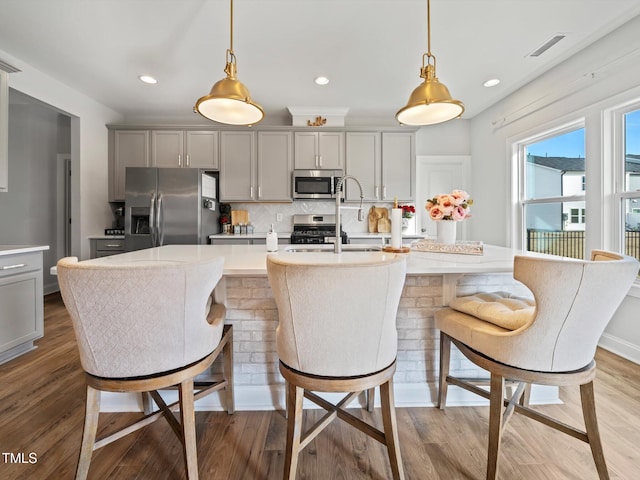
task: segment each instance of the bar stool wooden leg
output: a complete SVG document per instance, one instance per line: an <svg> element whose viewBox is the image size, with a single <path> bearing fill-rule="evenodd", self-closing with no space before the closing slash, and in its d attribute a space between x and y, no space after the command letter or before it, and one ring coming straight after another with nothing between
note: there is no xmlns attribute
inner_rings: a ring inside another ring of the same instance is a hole
<svg viewBox="0 0 640 480"><path fill-rule="evenodd" d="M287 423L286 446L283 480L295 480L300 449L300 442L302 431L304 389L287 382Z"/></svg>
<svg viewBox="0 0 640 480"><path fill-rule="evenodd" d="M505 383L503 375L491 373L490 388L489 436L488 443L487 480L493 480L497 478L498 466L498 462L502 433L504 395Z"/></svg>
<svg viewBox="0 0 640 480"><path fill-rule="evenodd" d="M437 405L439 409L444 409L446 405L446 401L448 385L446 379L449 373L450 363L450 359L451 341L449 336L441 332L440 335L440 349L439 382Z"/></svg>
<svg viewBox="0 0 640 480"><path fill-rule="evenodd" d="M593 380L587 383L580 385L581 400L586 433L600 480L608 480L609 476L601 442L597 420L595 406L595 401L593 385Z"/></svg>
<svg viewBox="0 0 640 480"><path fill-rule="evenodd" d="M195 422L194 395L193 379L189 379L182 382L179 387L180 411L183 439L183 448L186 472L188 480L198 480L198 469L196 441Z"/></svg>
<svg viewBox="0 0 640 480"><path fill-rule="evenodd" d="M225 336L229 335L223 348L223 373L224 377L227 382L227 386L225 387L227 407L228 414L233 414L235 411L234 386L233 363L233 330L232 326L225 326Z"/></svg>
<svg viewBox="0 0 640 480"><path fill-rule="evenodd" d="M375 387L367 390L366 393L367 407L367 411L372 412L374 411L375 397Z"/></svg>
<svg viewBox="0 0 640 480"><path fill-rule="evenodd" d="M402 480L405 478L399 445L393 387L393 381L392 378L380 385L380 395L382 416L385 438L385 442L387 447L393 478L396 480Z"/></svg>
<svg viewBox="0 0 640 480"><path fill-rule="evenodd" d="M85 480L87 477L95 444L100 408L101 394L99 390L87 385L85 419L84 424L82 441L79 459L76 472L76 480Z"/></svg>

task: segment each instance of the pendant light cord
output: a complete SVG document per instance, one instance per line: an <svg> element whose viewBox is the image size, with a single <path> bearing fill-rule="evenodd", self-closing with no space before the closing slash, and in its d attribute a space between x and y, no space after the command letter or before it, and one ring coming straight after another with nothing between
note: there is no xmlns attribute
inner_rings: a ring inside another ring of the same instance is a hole
<svg viewBox="0 0 640 480"><path fill-rule="evenodd" d="M430 32L430 0L427 0L427 35L428 45L427 54L430 58L432 56L431 51L431 42L430 37L431 39Z"/></svg>
<svg viewBox="0 0 640 480"><path fill-rule="evenodd" d="M233 55L233 0L230 0L230 50Z"/></svg>

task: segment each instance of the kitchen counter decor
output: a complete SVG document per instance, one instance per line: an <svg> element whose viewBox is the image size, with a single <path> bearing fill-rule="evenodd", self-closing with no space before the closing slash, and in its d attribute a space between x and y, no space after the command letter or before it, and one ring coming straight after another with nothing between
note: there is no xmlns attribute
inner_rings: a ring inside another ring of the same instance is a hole
<svg viewBox="0 0 640 480"><path fill-rule="evenodd" d="M431 219L437 222L437 235L438 243L445 244L456 244L456 222L466 219L470 216L470 211L469 206L473 204L473 200L469 196L468 192L461 190L454 190L449 194L440 194L426 201L425 208L428 212Z"/></svg>
<svg viewBox="0 0 640 480"><path fill-rule="evenodd" d="M412 242L411 249L416 251L431 252L472 255L484 255L483 241L455 241L452 243L441 243L438 241L431 239L423 239Z"/></svg>

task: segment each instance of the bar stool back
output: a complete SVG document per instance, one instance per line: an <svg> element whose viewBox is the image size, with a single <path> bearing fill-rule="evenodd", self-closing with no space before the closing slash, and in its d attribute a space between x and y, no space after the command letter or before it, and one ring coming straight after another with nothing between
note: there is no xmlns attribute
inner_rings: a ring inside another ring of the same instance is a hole
<svg viewBox="0 0 640 480"><path fill-rule="evenodd" d="M276 333L277 350L280 360L280 370L287 383L287 411L288 419L284 479L295 479L299 452L312 441L315 436L335 418L339 417L387 446L393 478L398 479L404 478L397 433L392 381L396 365L397 344L396 315L406 273L406 260L403 256L377 253L371 255L343 253L340 263L316 261L320 254L290 253L269 256L267 260L268 275L278 309L279 321ZM379 431L343 409L361 392L371 389L380 386L384 432ZM327 410L325 417L308 432L302 435L303 396ZM313 392L344 392L349 394L335 406Z"/></svg>
<svg viewBox="0 0 640 480"><path fill-rule="evenodd" d="M214 302L213 291L223 273L223 258L201 263L146 262L136 266L109 266L78 262L74 256L60 259L56 267L63 300L72 320L87 384L85 423L76 475L76 480L87 477L93 451L106 445L164 416L182 442L187 479L198 479L195 426L194 399L225 388L228 413L234 412L232 364L232 328L224 325L225 307ZM160 408L121 430L96 441L101 391L118 392L148 392ZM222 352L224 356L223 378L197 387L198 393L194 395L194 378L206 370ZM156 390L175 387L179 390L179 402L168 406ZM178 403L180 408L180 422L176 419L171 409Z"/></svg>

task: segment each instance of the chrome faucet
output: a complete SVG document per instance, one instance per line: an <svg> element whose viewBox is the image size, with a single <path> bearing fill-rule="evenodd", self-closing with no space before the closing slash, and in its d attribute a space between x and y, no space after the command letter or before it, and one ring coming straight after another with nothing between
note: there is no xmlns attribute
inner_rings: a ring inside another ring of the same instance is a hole
<svg viewBox="0 0 640 480"><path fill-rule="evenodd" d="M347 179L351 179L355 181L359 188L360 192L360 205L358 208L358 221L364 221L363 206L363 198L364 198L362 186L356 178L350 175L347 175L340 178L336 187L336 208L335 212L336 232L334 247L334 253L338 254L342 252L341 223L341 217L340 215L341 209L348 208L357 208L355 207L347 207L339 205L341 197L340 193L344 184Z"/></svg>

